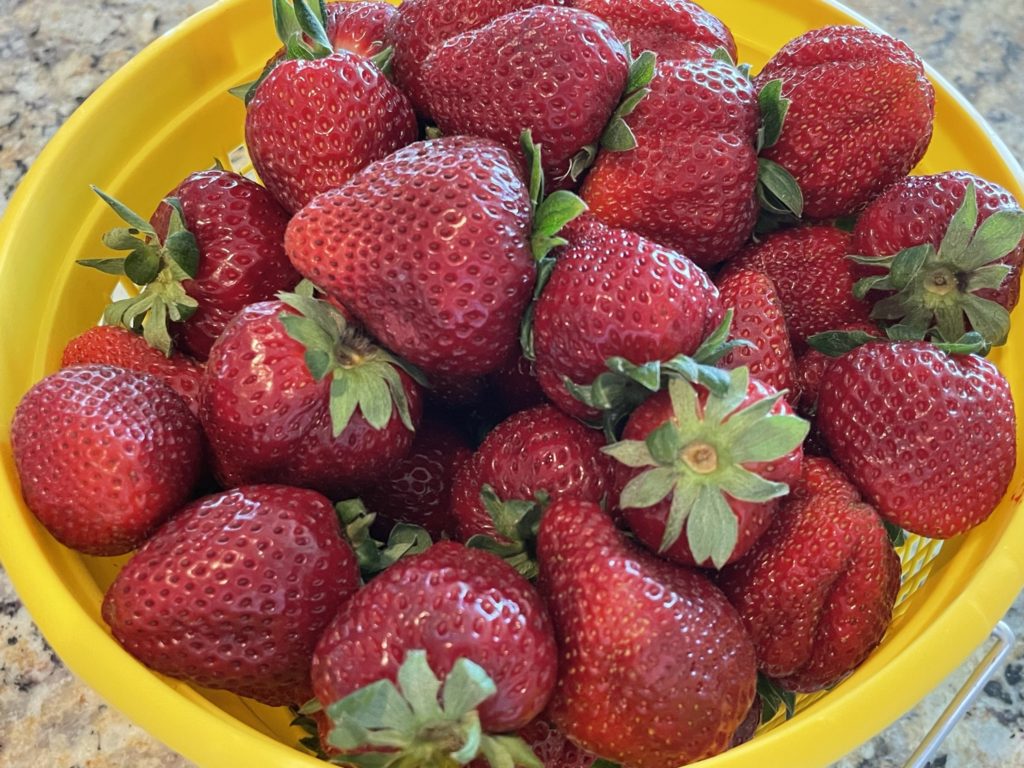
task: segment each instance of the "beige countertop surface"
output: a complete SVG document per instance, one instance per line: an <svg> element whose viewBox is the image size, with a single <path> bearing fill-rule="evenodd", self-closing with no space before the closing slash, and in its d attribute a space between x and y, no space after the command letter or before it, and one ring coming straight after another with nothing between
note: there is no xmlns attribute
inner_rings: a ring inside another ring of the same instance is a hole
<svg viewBox="0 0 1024 768"><path fill-rule="evenodd" d="M70 114L100 83L149 42L207 4L202 0L80 0L68 4L37 0L0 0L0 212L39 151ZM193 764L166 748L112 708L73 675L45 641L0 568L0 768L187 768ZM1024 4L1021 0L850 0L848 5L910 43L920 55L973 102L1020 161L1024 158ZM931 764L931 768L1003 768L1024 765L1024 646L1022 640ZM933 693L899 721L834 766L838 768L895 768L903 763L981 656L981 649ZM1024 599L1019 599L1006 619L1019 636L1024 637ZM794 754L791 766L801 767L801 756Z"/></svg>

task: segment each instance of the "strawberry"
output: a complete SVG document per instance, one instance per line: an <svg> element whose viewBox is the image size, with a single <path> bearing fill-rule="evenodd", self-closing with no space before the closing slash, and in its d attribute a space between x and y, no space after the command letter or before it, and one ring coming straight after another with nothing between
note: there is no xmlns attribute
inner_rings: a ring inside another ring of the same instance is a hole
<svg viewBox="0 0 1024 768"><path fill-rule="evenodd" d="M225 486L262 482L278 482L317 490L334 499L346 496L384 477L410 449L421 411L420 388L392 356L347 326L341 317L324 302L293 295L281 295L285 301L262 302L248 306L231 321L211 351L202 385L200 415L213 453L215 473Z"/></svg>
<svg viewBox="0 0 1024 768"><path fill-rule="evenodd" d="M799 478L803 442L810 424L797 417L779 392L749 376L748 369L741 367L730 372L727 389L719 394L681 380L670 380L667 390L654 395L633 412L626 424L622 440L604 450L620 463L613 499L624 512L625 519L641 543L665 557L683 564L720 567L743 556L769 525L780 497L789 492L788 484Z"/></svg>
<svg viewBox="0 0 1024 768"><path fill-rule="evenodd" d="M718 281L725 281L734 270L747 269L765 273L772 279L780 299L794 352L799 356L808 349L806 339L812 335L852 323L870 323L870 304L854 298L853 287L856 281L856 265L846 257L851 252L850 235L841 229L826 225L812 225L772 233L747 247L728 263Z"/></svg>
<svg viewBox="0 0 1024 768"><path fill-rule="evenodd" d="M756 78L759 89L776 79L783 80L782 95L791 101L779 141L764 149L761 156L780 165L794 177L802 190L806 217L822 220L856 213L889 184L906 175L923 156L932 136L935 95L919 57L904 43L880 32L852 26L833 26L809 31L786 44L765 66Z"/></svg>
<svg viewBox="0 0 1024 768"><path fill-rule="evenodd" d="M604 758L639 768L671 768L717 754L729 746L732 735L750 708L755 693L756 667L753 647L739 617L722 593L701 573L665 562L629 542L597 504L567 498L550 506L541 522L538 548L541 570L541 586L549 605L559 641L560 666L557 687L546 714L572 742Z"/></svg>
<svg viewBox="0 0 1024 768"><path fill-rule="evenodd" d="M489 377L489 383L492 393L506 413L508 415L545 403L546 399L534 372L534 365L518 348L503 367Z"/></svg>
<svg viewBox="0 0 1024 768"><path fill-rule="evenodd" d="M315 643L338 608L360 585L355 555L343 537L329 500L312 491L276 485L252 485L208 496L184 507L152 537L122 569L103 597L102 614L118 642L132 655L156 671L203 686L224 689L272 705L305 702L311 695L309 675Z"/></svg>
<svg viewBox="0 0 1024 768"><path fill-rule="evenodd" d="M601 152L580 193L594 214L610 225L630 229L684 254L705 269L730 257L751 236L757 217L758 164L755 145L759 118L758 96L751 81L731 64L706 58L684 61L659 61L647 96L625 120L636 139L636 147L625 152Z"/></svg>
<svg viewBox="0 0 1024 768"><path fill-rule="evenodd" d="M596 757L584 751L565 738L546 718L540 717L518 731L518 735L527 743L544 768L591 768L595 765ZM487 763L481 759L469 764L469 768L487 768Z"/></svg>
<svg viewBox="0 0 1024 768"><path fill-rule="evenodd" d="M799 399L796 404L801 414L811 418L817 411L817 402L821 387L821 382L826 370L835 362L836 358L811 347L796 360L796 387L799 393ZM875 338L879 337L880 331L874 323L843 323L832 330L842 333L859 332Z"/></svg>
<svg viewBox="0 0 1024 768"><path fill-rule="evenodd" d="M161 379L185 401L194 415L198 415L198 400L204 365L178 351L168 357L149 345L142 336L119 326L96 326L73 338L62 352L61 367L91 363L109 365L149 374Z"/></svg>
<svg viewBox="0 0 1024 768"><path fill-rule="evenodd" d="M959 339L969 325L991 344L1004 344L1010 325L1009 312L1016 306L1020 292L1020 269L1024 256L1024 212L1010 193L1000 186L967 172L948 172L932 176L908 177L893 184L862 213L854 230L852 249L867 278L856 285L859 296L872 291L889 294L873 306L873 318L910 325L926 332L934 323L947 342Z"/></svg>
<svg viewBox="0 0 1024 768"><path fill-rule="evenodd" d="M408 765L441 765L440 758L451 753L464 765L480 751L495 766L494 754L516 748L511 737L491 737L524 727L544 709L556 681L556 645L546 608L537 590L497 556L452 542L439 542L424 552L402 560L383 572L343 605L319 641L313 660L312 677L315 696L335 723L329 742L344 752L365 751L368 733L387 728L393 735L385 744L408 758ZM519 759L530 750L516 739L519 751L505 757L521 765L541 766L531 754L527 763ZM372 699L388 702L389 713L365 706ZM438 702L439 678L444 679L443 702Z"/></svg>
<svg viewBox="0 0 1024 768"><path fill-rule="evenodd" d="M563 5L566 0L403 0L387 28L387 39L396 48L392 64L395 81L409 97L417 112L428 116L426 87L423 81L422 68L430 53L448 39L462 33L478 28L503 15L538 5Z"/></svg>
<svg viewBox="0 0 1024 768"><path fill-rule="evenodd" d="M285 2L281 25L288 58L276 65L255 87L246 109L245 138L253 166L266 186L287 210L296 212L317 195L342 184L362 168L415 140L418 132L415 115L406 97L388 80L375 63L358 54L342 49L334 50L321 21L304 0L295 0L294 9Z"/></svg>
<svg viewBox="0 0 1024 768"><path fill-rule="evenodd" d="M130 551L143 542L153 529L188 499L200 476L203 453L201 428L185 402L159 377L99 363L67 367L43 379L25 394L17 406L11 425L11 445L25 503L52 535L68 547L93 555L116 555Z"/></svg>
<svg viewBox="0 0 1024 768"><path fill-rule="evenodd" d="M443 133L482 136L499 142L521 157L520 136L527 129L544 151L544 173L549 186L568 176L573 157L585 147L597 143L621 99L629 76L630 62L624 48L605 23L592 14L568 8L541 5L502 16L481 27L448 39L429 54L421 69L427 108Z"/></svg>
<svg viewBox="0 0 1024 768"><path fill-rule="evenodd" d="M918 535L944 539L960 534L981 523L990 515L1009 485L1015 465L1016 449L1014 407L1008 383L992 363L974 354L964 354L967 345L938 346L921 341L884 342L874 340L843 355L823 375L816 421L836 462L884 519Z"/></svg>
<svg viewBox="0 0 1024 768"><path fill-rule="evenodd" d="M796 384L796 366L782 305L773 281L768 275L747 269L736 269L719 279L717 283L723 307L733 310L732 338L746 340L754 346L738 346L721 359L720 366L729 369L744 366L748 367L751 376L779 391L786 390L791 404L799 396L799 389Z"/></svg>
<svg viewBox="0 0 1024 768"><path fill-rule="evenodd" d="M328 2L325 8L325 30L334 50L344 49L370 59L381 53L388 44L387 27L396 13L396 8L384 2L369 1L349 2L337 1Z"/></svg>
<svg viewBox="0 0 1024 768"><path fill-rule="evenodd" d="M836 467L825 459L811 458L805 462L804 477L792 495L783 502L772 525L744 560L723 570L716 581L739 612L754 642L760 670L787 690L811 692L832 686L858 666L881 640L889 624L900 583L901 563L875 510L861 501L855 489Z"/></svg>
<svg viewBox="0 0 1024 768"><path fill-rule="evenodd" d="M614 0L571 0L571 7L592 13L606 21L619 39L630 42L635 51L652 50L660 61L701 58L710 58L717 48L724 48L735 61L737 57L736 43L730 31L722 21L690 0L641 0L625 3Z"/></svg>

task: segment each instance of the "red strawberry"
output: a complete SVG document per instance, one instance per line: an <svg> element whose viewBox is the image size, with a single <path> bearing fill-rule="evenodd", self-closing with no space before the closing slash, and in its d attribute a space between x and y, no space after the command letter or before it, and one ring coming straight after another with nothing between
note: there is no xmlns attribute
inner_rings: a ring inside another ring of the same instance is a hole
<svg viewBox="0 0 1024 768"><path fill-rule="evenodd" d="M517 168L507 151L489 140L455 137L416 143L372 165L343 186L318 198L294 218L285 236L288 255L300 271L328 293L340 299L379 340L402 357L430 372L468 378L497 369L517 346L519 322L528 301L537 270L530 250L530 197Z"/></svg>
<svg viewBox="0 0 1024 768"><path fill-rule="evenodd" d="M67 546L92 555L115 555L130 551L143 542L153 529L188 499L200 476L203 452L201 427L183 399L157 376L105 365L93 364L67 367L38 382L18 403L11 426L11 445L25 503L52 535Z"/></svg>
<svg viewBox="0 0 1024 768"><path fill-rule="evenodd" d="M637 408L626 423L622 441L604 450L620 462L613 499L640 542L667 558L684 564L721 567L742 557L769 525L780 497L790 491L787 484L799 478L802 455L801 444L808 431L808 423L796 417L780 393L751 377L745 367L730 372L727 389L717 394L677 379Z"/></svg>
<svg viewBox="0 0 1024 768"><path fill-rule="evenodd" d="M936 321L940 332L948 341L956 341L969 325L993 344L1003 344L1009 329L1009 311L1016 306L1020 292L1020 269L1024 256L1024 212L1011 194L1002 187L967 172L949 172L931 176L908 177L893 184L862 213L854 231L852 249L862 266L860 274L877 275L856 286L863 294L870 290L891 292L889 296L875 305L873 317L913 325L925 331Z"/></svg>
<svg viewBox="0 0 1024 768"><path fill-rule="evenodd" d="M735 269L717 281L723 306L734 311L730 334L733 339L742 339L752 343L753 347L744 346L733 349L719 362L723 368L730 369L743 365L749 368L751 376L779 391L788 390L787 399L793 404L799 395L795 372L796 366L782 305L773 281L768 275L747 269Z"/></svg>
<svg viewBox="0 0 1024 768"><path fill-rule="evenodd" d="M853 286L856 280L856 265L846 257L850 252L850 234L834 226L813 225L772 233L741 251L727 266L720 278L720 283L736 270L746 269L765 273L772 279L781 301L794 352L799 356L808 348L806 340L809 336L852 323L870 323L870 305L853 297Z"/></svg>
<svg viewBox="0 0 1024 768"><path fill-rule="evenodd" d="M500 369L489 377L491 390L508 415L545 403L546 399L534 372L534 364L517 349L508 362Z"/></svg>
<svg viewBox="0 0 1024 768"><path fill-rule="evenodd" d="M638 768L671 768L725 751L753 701L756 679L755 652L738 615L719 590L700 573L661 560L627 541L597 504L565 499L549 508L542 520L538 545L542 583L560 643L559 681L547 713L556 726L575 743L600 756Z"/></svg>
<svg viewBox="0 0 1024 768"><path fill-rule="evenodd" d="M1014 407L1008 383L991 362L972 354L950 354L927 342L870 342L842 356L824 373L816 419L834 459L883 518L909 531L933 538L949 538L976 526L989 516L1009 486L1015 465L1016 447Z"/></svg>
<svg viewBox="0 0 1024 768"><path fill-rule="evenodd" d="M70 341L62 352L61 367L90 363L109 365L149 374L161 379L177 393L188 405L193 414L198 415L198 400L204 365L183 354L176 352L169 357L149 345L142 336L119 326L97 326L87 330Z"/></svg>
<svg viewBox="0 0 1024 768"><path fill-rule="evenodd" d="M480 746L487 758L510 747L509 742L484 735L482 745L466 744L471 734L502 734L525 726L543 710L555 685L557 653L548 612L537 590L498 557L451 542L439 542L423 553L398 561L345 603L319 641L313 661L312 679L316 697L339 726L332 733L332 743L346 753L357 750L366 742L344 728L338 717L356 717L366 730L389 726L403 738L387 741L401 752L419 756L408 764L433 765L441 754L458 752L468 762ZM397 714L411 706L418 719L377 717L360 706L372 694L393 702ZM438 701L439 683L435 675L445 680L442 707ZM479 720L466 716L476 709ZM402 694L392 684L398 681Z"/></svg>
<svg viewBox="0 0 1024 768"><path fill-rule="evenodd" d="M637 147L627 151L601 153L581 192L592 212L610 225L630 229L681 252L705 269L730 257L750 237L756 221L758 206L755 193L758 177L756 142L759 114L757 94L750 80L731 64L704 59L685 61L659 61L649 93L626 121L635 136Z"/></svg>
<svg viewBox="0 0 1024 768"><path fill-rule="evenodd" d="M342 318L324 303L292 295L287 300L253 304L235 316L211 351L203 382L200 415L212 449L216 475L227 486L259 482L278 482L312 488L334 498L344 497L384 477L410 449L422 406L419 387L398 365L396 359L344 325Z"/></svg>
<svg viewBox="0 0 1024 768"><path fill-rule="evenodd" d="M165 523L121 571L104 596L102 613L118 642L143 663L157 671L207 687L220 688L272 705L306 702L311 695L309 675L315 643L342 602L360 586L355 554L342 536L330 500L312 491L273 485L254 485L223 492L193 502Z"/></svg>
<svg viewBox="0 0 1024 768"><path fill-rule="evenodd" d="M733 59L737 58L736 44L730 31L722 21L690 0L636 0L626 3L615 0L571 0L572 7L592 13L606 21L620 40L629 41L635 51L652 50L663 61L682 59L709 58L717 48L725 48Z"/></svg>
<svg viewBox="0 0 1024 768"><path fill-rule="evenodd" d="M787 43L765 66L756 79L761 89L774 78L783 80L782 95L792 101L779 140L764 151L762 156L780 165L794 176L803 193L805 215L815 220L849 215L860 210L889 184L907 174L922 157L931 139L935 96L920 59L906 44L882 33L854 26L833 26L810 31Z"/></svg>
<svg viewBox="0 0 1024 768"><path fill-rule="evenodd" d="M370 58L380 54L388 44L387 28L397 9L385 2L355 2L333 1L326 4L325 29L332 45L335 50L343 49Z"/></svg>
<svg viewBox="0 0 1024 768"><path fill-rule="evenodd" d="M419 114L427 115L427 93L422 74L422 68L430 53L448 39L462 33L478 28L503 15L538 5L563 5L565 0L403 0L387 30L387 38L395 48L393 66L395 81L409 97Z"/></svg>
<svg viewBox="0 0 1024 768"><path fill-rule="evenodd" d="M572 9L540 5L503 16L486 25L451 38L435 49L422 65L422 78L428 110L443 133L481 136L498 141L516 155L521 155L520 135L529 129L536 143L544 147L543 168L549 185L567 176L573 158L584 146L595 144L600 139L626 87L630 63L624 48L605 23L591 14Z"/></svg>
<svg viewBox="0 0 1024 768"><path fill-rule="evenodd" d="M866 504L834 465L824 459L812 458L805 461L804 482L783 502L774 522L746 559L722 571L717 581L741 615L753 639L761 671L790 691L815 691L833 685L858 666L881 640L891 618L900 583L901 565L876 512Z"/></svg>
<svg viewBox="0 0 1024 768"><path fill-rule="evenodd" d="M821 386L821 381L827 369L834 363L836 359L812 347L810 348L796 360L796 387L799 393L798 410L809 418L817 412L817 402ZM847 323L839 325L832 330L842 333L859 332L875 338L881 338L881 332L878 327L871 323Z"/></svg>

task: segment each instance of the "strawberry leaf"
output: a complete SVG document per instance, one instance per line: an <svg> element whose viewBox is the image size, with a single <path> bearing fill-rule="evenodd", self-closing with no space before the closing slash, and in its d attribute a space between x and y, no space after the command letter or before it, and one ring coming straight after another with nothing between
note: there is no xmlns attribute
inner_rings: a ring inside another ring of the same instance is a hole
<svg viewBox="0 0 1024 768"><path fill-rule="evenodd" d="M696 562L701 563L710 559L716 568L722 568L734 549L738 539L738 522L735 514L719 490L710 485L703 485L697 499L687 520L686 531L688 544Z"/></svg>
<svg viewBox="0 0 1024 768"><path fill-rule="evenodd" d="M873 341L880 341L881 339L863 331L829 331L812 335L807 340L808 345L814 349L830 357L839 357L863 345Z"/></svg>
<svg viewBox="0 0 1024 768"><path fill-rule="evenodd" d="M600 138L600 145L603 149L615 152L628 151L638 146L635 136L625 120L650 92L649 85L655 74L657 58L653 51L643 51L635 60L631 58L627 80L620 103L613 113Z"/></svg>
<svg viewBox="0 0 1024 768"><path fill-rule="evenodd" d="M968 182L962 202L953 216L943 237L939 250L943 256L954 259L966 252L977 225L978 213L976 190L973 182Z"/></svg>
<svg viewBox="0 0 1024 768"><path fill-rule="evenodd" d="M645 442L641 441L624 440L620 442L602 447L601 451L627 467L636 468L648 467L657 465Z"/></svg>
<svg viewBox="0 0 1024 768"><path fill-rule="evenodd" d="M781 706L784 706L787 720L795 714L795 695L791 692L784 689L777 683L758 672L757 692L762 701L762 713L761 722L766 723L773 719Z"/></svg>
<svg viewBox="0 0 1024 768"><path fill-rule="evenodd" d="M781 136L785 119L792 101L783 97L782 92L783 81L779 79L773 79L766 83L758 93L758 97L761 119L761 125L759 129L757 145L758 152L775 145Z"/></svg>
<svg viewBox="0 0 1024 768"><path fill-rule="evenodd" d="M125 275L125 258L116 257L114 258L86 259L77 260L77 264L98 270L105 273L115 275Z"/></svg>
<svg viewBox="0 0 1024 768"><path fill-rule="evenodd" d="M778 215L800 217L803 213L804 198L798 183L789 171L774 161L761 157L758 161L757 197L762 208L769 213Z"/></svg>
<svg viewBox="0 0 1024 768"><path fill-rule="evenodd" d="M906 531L894 523L887 521L883 521L889 540L894 547L899 547L906 543L907 537Z"/></svg>
<svg viewBox="0 0 1024 768"><path fill-rule="evenodd" d="M673 490L677 481L676 473L672 467L661 466L646 471L630 480L621 492L619 504L624 509L650 507L664 500Z"/></svg>
<svg viewBox="0 0 1024 768"><path fill-rule="evenodd" d="M493 768L513 768L517 766L523 768L544 768L543 764L536 756L527 743L520 738L504 735L493 736L484 735L481 740L481 752Z"/></svg>
<svg viewBox="0 0 1024 768"><path fill-rule="evenodd" d="M1003 258L1019 246L1024 235L1024 210L1003 210L994 213L981 223L962 256L952 258L954 265L966 272L972 272Z"/></svg>

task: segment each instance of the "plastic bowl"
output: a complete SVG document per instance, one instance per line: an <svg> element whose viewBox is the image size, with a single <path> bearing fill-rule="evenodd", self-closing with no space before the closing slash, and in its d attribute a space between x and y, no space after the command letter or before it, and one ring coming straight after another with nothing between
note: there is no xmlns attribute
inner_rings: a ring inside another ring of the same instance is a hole
<svg viewBox="0 0 1024 768"><path fill-rule="evenodd" d="M224 158L243 140L243 107L226 89L254 77L276 46L267 0L227 0L200 13L151 45L108 81L73 114L29 170L0 225L0 361L4 375L0 383L0 558L34 619L67 665L116 707L176 751L205 768L251 765L302 768L323 765L294 746L302 735L289 725L289 714L223 693L201 690L150 672L123 651L110 636L98 613L102 594L124 560L83 557L61 546L39 526L21 501L10 449L8 425L18 400L32 384L57 367L64 343L97 320L112 288L111 278L74 265L75 259L104 252L99 236L114 224L113 216L87 187L92 182L141 211L147 211L188 172L209 166L212 156ZM883 644L856 673L828 694L803 698L797 718L766 725L752 742L700 764L709 768L749 768L798 762L801 766L825 766L877 733L923 697L981 643L1024 584L1024 516L1015 515L1024 494L1024 466L1019 466L1009 493L987 523L951 542L912 541L903 550L905 580L896 618ZM1024 201L1024 173L977 113L935 73L931 73L937 88L937 122L932 146L917 172L967 169L1000 183ZM732 26L743 59L758 67L785 42L810 28L837 23L867 23L841 7L824 1L705 0L705 5ZM1024 324L1018 311L1010 344L991 356L1011 381L1016 400L1024 403Z"/></svg>

